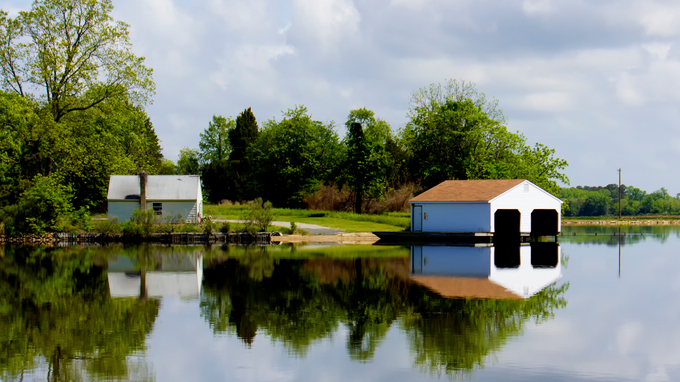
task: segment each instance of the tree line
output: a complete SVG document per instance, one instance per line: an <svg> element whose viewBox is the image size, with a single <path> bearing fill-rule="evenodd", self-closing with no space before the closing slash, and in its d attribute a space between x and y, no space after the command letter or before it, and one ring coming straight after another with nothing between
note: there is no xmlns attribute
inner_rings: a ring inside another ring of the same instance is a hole
<svg viewBox="0 0 680 382"><path fill-rule="evenodd" d="M568 183L568 179L562 172L568 164L565 160L555 157L553 149L541 144L529 145L525 136L509 131L497 101L490 101L468 81L449 80L442 84L433 84L413 92L406 126L397 131L368 108L350 110L345 122L346 134L341 138L337 132L335 123L315 120L305 106L297 106L284 112L282 120L270 119L259 126L250 107L234 118L215 115L200 135L199 148L182 148L173 174L201 174L205 193L210 202L250 200L260 196L278 207L315 207L313 201L323 197L331 189L336 200L326 204L326 208L353 210L358 213L366 211L371 202L388 199L396 194L406 195L391 209L403 210L409 197L449 179L528 179L556 195L560 192L558 182Z"/></svg>
<svg viewBox="0 0 680 382"><path fill-rule="evenodd" d="M619 208L619 186L615 184L610 184L606 186L580 186L560 189L560 197L565 201L564 216L618 216ZM620 203L622 216L650 215L680 215L680 193L674 197L669 194L666 188L662 188L650 193L632 186L621 185L621 198Z"/></svg>
<svg viewBox="0 0 680 382"><path fill-rule="evenodd" d="M112 0L35 0L31 8L12 17L0 10L0 234L53 231L89 220L90 212L105 212L109 177L114 174L200 174L209 202L252 200L260 197L278 207L304 207L316 209L367 211L403 210L410 196L448 179L491 179L526 178L556 195L560 192L558 182L569 182L563 172L568 162L554 156L554 150L541 144L529 145L525 136L511 132L496 99L491 101L470 82L451 80L419 89L411 95L407 125L397 131L368 108L351 109L344 124L347 132L341 138L335 123L316 120L305 106L296 106L283 112L281 120L273 118L259 125L250 107L234 118L215 115L201 134L198 148L183 148L176 164L163 157L158 137L144 108L154 94L153 70L144 65L144 58L132 54L128 24L112 19Z"/></svg>

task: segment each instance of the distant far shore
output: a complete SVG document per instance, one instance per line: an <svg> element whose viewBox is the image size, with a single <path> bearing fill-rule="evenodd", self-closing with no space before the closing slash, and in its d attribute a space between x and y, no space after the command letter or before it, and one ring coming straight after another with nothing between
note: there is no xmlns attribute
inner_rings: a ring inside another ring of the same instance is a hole
<svg viewBox="0 0 680 382"><path fill-rule="evenodd" d="M609 217L611 218L594 218L586 219L572 218L562 219L561 226L592 225L608 225L612 226L625 225L637 225L642 226L665 225L675 225L680 226L680 218L670 217L629 217L620 219Z"/></svg>

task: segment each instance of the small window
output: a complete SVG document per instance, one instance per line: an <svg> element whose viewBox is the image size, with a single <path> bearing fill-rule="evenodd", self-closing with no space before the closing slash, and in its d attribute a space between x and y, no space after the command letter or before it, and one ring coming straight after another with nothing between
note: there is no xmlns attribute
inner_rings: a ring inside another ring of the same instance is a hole
<svg viewBox="0 0 680 382"><path fill-rule="evenodd" d="M154 215L162 215L162 202L155 202L153 203L152 204L154 213L156 214Z"/></svg>
<svg viewBox="0 0 680 382"><path fill-rule="evenodd" d="M525 193L529 192L529 184L524 184L524 191Z"/></svg>

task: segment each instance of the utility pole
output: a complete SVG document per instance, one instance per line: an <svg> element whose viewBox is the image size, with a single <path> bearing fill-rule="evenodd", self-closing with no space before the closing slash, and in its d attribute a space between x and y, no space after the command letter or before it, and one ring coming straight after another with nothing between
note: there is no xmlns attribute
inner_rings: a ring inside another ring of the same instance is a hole
<svg viewBox="0 0 680 382"><path fill-rule="evenodd" d="M619 218L620 221L621 217L621 176L621 168L618 169L619 175L618 196Z"/></svg>

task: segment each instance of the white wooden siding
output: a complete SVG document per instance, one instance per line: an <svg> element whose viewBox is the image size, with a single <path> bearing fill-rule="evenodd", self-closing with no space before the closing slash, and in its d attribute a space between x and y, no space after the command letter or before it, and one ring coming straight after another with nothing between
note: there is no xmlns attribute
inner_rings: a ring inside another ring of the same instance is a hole
<svg viewBox="0 0 680 382"><path fill-rule="evenodd" d="M175 216L178 214L182 214L182 220L188 222L198 222L197 210L198 202L196 201L175 201L156 200L148 201L147 200L147 204L154 202L163 202L162 210L162 214L161 218L165 218L169 216Z"/></svg>
<svg viewBox="0 0 680 382"><path fill-rule="evenodd" d="M423 209L422 232L490 232L489 211L490 205L485 202L480 203L414 203L414 206L422 205Z"/></svg>
<svg viewBox="0 0 680 382"><path fill-rule="evenodd" d="M147 200L147 205L150 210L154 202L158 203L158 202L162 203L162 214L160 218L181 214L183 221L196 223L198 220L197 210L199 205L197 201L176 201L154 200ZM139 201L108 201L108 218L117 217L119 222L129 221L135 209L139 209L140 205Z"/></svg>
<svg viewBox="0 0 680 382"><path fill-rule="evenodd" d="M119 222L129 221L132 215L134 210L140 208L140 202L137 200L132 200L128 201L108 201L108 219L117 218Z"/></svg>
<svg viewBox="0 0 680 382"><path fill-rule="evenodd" d="M519 210L521 215L520 220L520 231L528 233L531 229L531 214L534 209L545 209L556 210L558 215L558 232L561 231L561 202L556 199L550 194L538 187L527 181L514 187L491 201L490 218L491 227L489 232L495 232L494 221L494 214L499 209L504 209ZM525 191L528 184L528 192Z"/></svg>

